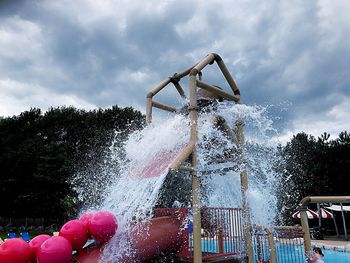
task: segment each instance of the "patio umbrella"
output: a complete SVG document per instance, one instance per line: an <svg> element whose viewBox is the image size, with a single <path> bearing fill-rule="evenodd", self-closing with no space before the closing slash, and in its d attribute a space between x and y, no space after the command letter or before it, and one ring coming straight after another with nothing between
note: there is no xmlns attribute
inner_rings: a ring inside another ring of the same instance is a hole
<svg viewBox="0 0 350 263"><path fill-rule="evenodd" d="M308 218L310 219L314 219L318 218L318 214L310 209L307 209L306 212ZM300 211L297 211L291 215L293 216L291 217L296 218L300 218Z"/></svg>
<svg viewBox="0 0 350 263"><path fill-rule="evenodd" d="M320 208L319 212L320 210L321 218L323 218L330 219L334 217L333 215L334 214L329 211L323 208Z"/></svg>
<svg viewBox="0 0 350 263"><path fill-rule="evenodd" d="M339 237L339 233L338 229L333 213L329 211L324 208L322 208L320 207L320 203L317 203L318 211L318 215L322 215L319 218L319 226L321 229L321 219L323 218L327 219L331 219L332 217L334 224L337 236L338 237Z"/></svg>

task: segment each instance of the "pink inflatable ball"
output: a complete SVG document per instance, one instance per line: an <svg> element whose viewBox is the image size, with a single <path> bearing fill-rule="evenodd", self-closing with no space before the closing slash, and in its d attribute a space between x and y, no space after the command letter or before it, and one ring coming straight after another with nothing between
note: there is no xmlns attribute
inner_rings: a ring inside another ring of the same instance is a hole
<svg viewBox="0 0 350 263"><path fill-rule="evenodd" d="M87 228L84 224L84 223L79 220L75 219L77 220L71 220L64 224L59 232L59 236L61 236L65 238L71 243L72 247L73 250L77 250L77 251L81 250L86 243L89 237Z"/></svg>
<svg viewBox="0 0 350 263"><path fill-rule="evenodd" d="M28 243L22 239L20 238L13 238L7 240L0 245L0 262L13 263L28 263L31 259L31 249Z"/></svg>
<svg viewBox="0 0 350 263"><path fill-rule="evenodd" d="M92 237L96 240L102 242L107 242L110 238L114 236L118 227L117 220L115 216L111 213L107 211L102 211L95 213L90 220L88 225L88 229Z"/></svg>
<svg viewBox="0 0 350 263"><path fill-rule="evenodd" d="M41 234L33 238L29 243L29 245L31 249L32 253L31 262L36 263L36 258L38 250L44 241L45 241L50 238L50 236L45 234Z"/></svg>
<svg viewBox="0 0 350 263"><path fill-rule="evenodd" d="M53 236L43 242L37 252L37 262L40 263L68 263L71 261L72 253L72 247L70 242L65 238L61 236Z"/></svg>
<svg viewBox="0 0 350 263"><path fill-rule="evenodd" d="M89 220L91 219L94 214L94 212L88 212L84 213L79 219L87 228Z"/></svg>

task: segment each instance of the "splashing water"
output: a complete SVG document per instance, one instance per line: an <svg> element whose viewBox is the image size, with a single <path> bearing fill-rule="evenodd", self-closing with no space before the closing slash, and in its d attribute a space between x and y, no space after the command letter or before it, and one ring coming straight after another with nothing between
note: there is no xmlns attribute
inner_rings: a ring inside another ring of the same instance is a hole
<svg viewBox="0 0 350 263"><path fill-rule="evenodd" d="M270 139L271 133L275 133L271 121L267 116L265 108L256 106L236 105L228 102L224 102L219 104L216 110L200 114L198 122L198 169L202 177L203 188L202 193L202 205L214 207L241 207L240 171L247 168L249 177L249 188L248 199L252 214L253 223L264 225L272 224L276 211L276 201L275 188L277 177L273 169L273 161L276 160L275 151L276 147ZM155 123L141 131L133 133L125 143L125 158L118 163L123 163L120 174L116 176L115 182L107 189L105 198L101 209L109 210L117 216L119 225L118 232L106 247L102 257L102 262L114 262L123 253L131 253L128 242L125 238L134 224L136 217L138 222L147 221L151 216L151 212L157 201L159 194L168 172L168 167L163 167L158 171L159 176L155 177L141 178L137 175L146 170L142 169L150 163L162 162L162 157L160 153L179 152L183 146L187 144L190 136L189 119L182 115L176 115ZM245 124L244 130L245 134L244 160L240 158L233 158L228 165L235 168L229 171L225 170L227 163L218 163L212 164L208 163L213 157L221 155L230 148L233 153L237 150L237 145L225 136L212 121L214 115L221 115L231 127L235 127L236 121L241 118ZM218 174L212 175L204 175L208 169L219 170ZM109 160L115 160L119 157L114 156Z"/></svg>
<svg viewBox="0 0 350 263"><path fill-rule="evenodd" d="M158 153L167 153L175 150L189 141L189 122L184 116L178 115L160 123L156 123L139 132L132 134L125 145L126 156L127 162L125 163L120 176L110 188L109 193L104 202L102 209L111 211L117 216L119 225L118 233L107 245L102 257L102 262L113 262L124 254L131 253L127 240L118 241L129 234L126 234L133 228L132 223L136 217L138 222L146 221L151 215L152 208L154 207L158 197L160 189L168 172L168 167L158 171L159 177L140 178L136 175L143 171L142 168L150 163L157 164L162 160Z"/></svg>
<svg viewBox="0 0 350 263"><path fill-rule="evenodd" d="M272 225L276 214L276 203L277 203L275 186L278 180L278 176L272 167L278 160L276 153L276 145L271 135L276 133L271 119L267 117L267 113L265 108L257 106L237 105L233 107L227 103L221 103L216 114L224 117L230 127L234 127L237 120L241 118L245 124L244 131L245 138L244 153L244 159L236 159L236 169L232 171L226 172L221 175L203 176L203 183L207 189L207 199L203 204L213 207L241 207L242 201L240 178L240 172L247 168L248 174L248 201L251 209L252 223L265 226ZM203 141L203 138L208 137L210 132L216 138L221 141L225 148L237 149L236 145L230 141L220 132L215 127L200 129L200 136L199 141ZM209 152L204 149L200 149L201 156L200 159L205 160L207 155L211 156L216 155L223 151L223 147L212 147ZM204 115L200 118L205 121L209 116ZM202 169L206 169L205 165Z"/></svg>

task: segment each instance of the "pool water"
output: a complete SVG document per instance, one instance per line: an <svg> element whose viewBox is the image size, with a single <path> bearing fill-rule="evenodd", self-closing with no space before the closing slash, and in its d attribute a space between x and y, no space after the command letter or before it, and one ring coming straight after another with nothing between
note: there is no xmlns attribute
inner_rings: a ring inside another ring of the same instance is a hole
<svg viewBox="0 0 350 263"><path fill-rule="evenodd" d="M333 250L323 249L325 263L350 263L350 252L345 252ZM293 263L302 262L302 263L306 262L306 258L304 254L299 251L301 253L294 253L283 251L278 251L277 249L277 262L282 263Z"/></svg>
<svg viewBox="0 0 350 263"><path fill-rule="evenodd" d="M302 262L302 263L306 262L306 258L304 254L304 247L302 246L297 247L296 245L295 247L283 245L281 246L276 246L277 262L282 263L293 263ZM322 250L324 255L324 259L325 263L350 263L350 252L344 252L335 250L323 249Z"/></svg>
<svg viewBox="0 0 350 263"><path fill-rule="evenodd" d="M304 252L304 246L295 246L283 244L276 244L276 255L278 263L306 263L306 258ZM345 252L334 250L326 249L322 249L324 255L324 259L325 263L350 263L350 252ZM202 251L214 253L218 253L217 248L217 243L210 242L202 240ZM226 241L224 247L224 252L228 253L239 250L243 248L243 244L236 244L233 249L229 245ZM268 259L269 252L267 246L263 247L264 253L264 260ZM255 255L255 261L257 261L257 255ZM256 246L254 250L256 251Z"/></svg>
<svg viewBox="0 0 350 263"><path fill-rule="evenodd" d="M325 255L324 260L326 263L330 262L341 263L350 263L350 252L345 252L333 250L324 249L323 251L324 255Z"/></svg>

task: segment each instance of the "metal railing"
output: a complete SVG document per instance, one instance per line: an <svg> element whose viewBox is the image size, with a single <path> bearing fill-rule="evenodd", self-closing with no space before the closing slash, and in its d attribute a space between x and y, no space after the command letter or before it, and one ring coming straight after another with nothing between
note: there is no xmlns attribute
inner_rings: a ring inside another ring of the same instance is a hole
<svg viewBox="0 0 350 263"><path fill-rule="evenodd" d="M289 227L285 226L279 227L265 227L256 226L254 229L254 233L253 238L254 262L259 263L265 263L269 262L274 263L304 263L306 258L305 257L303 242L303 237L304 233L301 229L301 227Z"/></svg>

